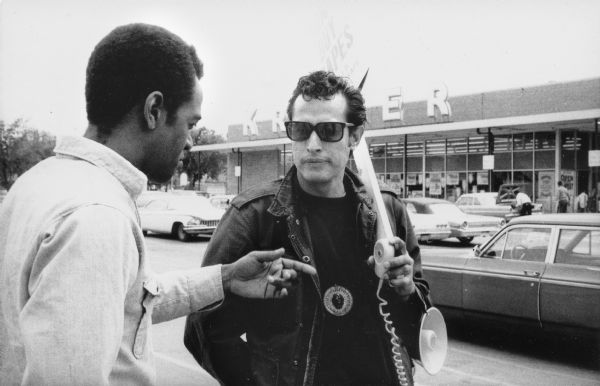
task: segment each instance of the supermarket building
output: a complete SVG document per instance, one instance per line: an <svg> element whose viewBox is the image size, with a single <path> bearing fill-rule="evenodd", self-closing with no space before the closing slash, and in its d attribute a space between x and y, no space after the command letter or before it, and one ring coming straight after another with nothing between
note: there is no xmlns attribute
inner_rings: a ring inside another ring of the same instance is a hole
<svg viewBox="0 0 600 386"><path fill-rule="evenodd" d="M545 212L556 211L556 184L560 179L575 197L583 188L589 193L600 184L600 151L599 123L600 115L600 78L504 90L402 103L397 94L388 96L389 105L368 107L365 135L377 176L403 197L434 197L455 201L460 194L468 192L497 191L501 183L521 183L533 201L542 203ZM291 141L287 138L280 119L229 126L226 143L196 146L191 151L217 151L227 153L227 170L226 193L235 194L249 187L283 176L292 164Z"/></svg>

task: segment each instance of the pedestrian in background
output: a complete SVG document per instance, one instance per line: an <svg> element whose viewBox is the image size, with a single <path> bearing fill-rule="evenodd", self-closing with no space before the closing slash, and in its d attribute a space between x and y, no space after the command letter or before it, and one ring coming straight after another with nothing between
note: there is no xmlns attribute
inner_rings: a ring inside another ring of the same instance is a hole
<svg viewBox="0 0 600 386"><path fill-rule="evenodd" d="M146 187L148 178L159 183L169 179L189 136L188 132L201 118L202 93L199 82L204 70L194 48L164 28L143 24L132 24L113 29L95 48L88 62L85 92L89 125L83 137L68 137L57 141L56 156L42 161L19 178L7 195L0 213L0 385L153 385L156 381L151 334L152 324L184 316L193 311L218 306L227 292L240 296L278 298L285 295L298 270L316 274L314 267L281 258L283 250L252 252L231 264L217 265L194 270L156 275L150 269L135 200Z"/></svg>
<svg viewBox="0 0 600 386"><path fill-rule="evenodd" d="M519 191L516 196L515 201L515 208L519 213L520 216L529 215L531 215L533 206L531 200L527 194L523 192Z"/></svg>
<svg viewBox="0 0 600 386"><path fill-rule="evenodd" d="M587 189L583 189L580 194L576 197L575 202L575 207L577 212L579 213L583 213L588 211L588 196L586 190Z"/></svg>
<svg viewBox="0 0 600 386"><path fill-rule="evenodd" d="M558 184L557 195L558 203L557 212L560 213L567 213L568 203L569 205L570 199L570 195L568 191L563 185L562 181L558 181L557 186Z"/></svg>

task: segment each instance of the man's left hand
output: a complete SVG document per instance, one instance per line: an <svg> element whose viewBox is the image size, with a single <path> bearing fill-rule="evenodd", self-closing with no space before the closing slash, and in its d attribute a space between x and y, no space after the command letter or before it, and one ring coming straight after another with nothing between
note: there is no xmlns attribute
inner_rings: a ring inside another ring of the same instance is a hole
<svg viewBox="0 0 600 386"><path fill-rule="evenodd" d="M401 297L406 298L415 291L415 287L413 279L413 267L414 261L407 252L405 242L398 237L394 237L388 240L389 244L394 246L395 251L400 252L400 255L396 256L391 259L384 262L383 266L385 270L385 275L384 277L391 288L392 286ZM370 256L368 262L370 265L374 265L374 257Z"/></svg>

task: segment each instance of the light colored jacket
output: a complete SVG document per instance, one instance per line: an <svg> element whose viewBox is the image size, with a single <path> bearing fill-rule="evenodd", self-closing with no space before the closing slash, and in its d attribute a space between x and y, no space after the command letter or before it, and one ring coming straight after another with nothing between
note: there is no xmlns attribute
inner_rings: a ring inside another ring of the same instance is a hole
<svg viewBox="0 0 600 386"><path fill-rule="evenodd" d="M586 209L588 204L588 196L585 192L581 192L577 197L576 199L575 206L577 208Z"/></svg>
<svg viewBox="0 0 600 386"><path fill-rule="evenodd" d="M220 266L162 275L152 275L145 252L145 245L134 200L146 186L146 177L125 159L105 146L82 137L67 137L59 141L55 150L57 155L41 162L26 173L12 186L0 209L0 384L49 385L153 385L156 379L150 330L151 324L173 319L218 303L224 298Z"/></svg>
<svg viewBox="0 0 600 386"><path fill-rule="evenodd" d="M570 196L568 190L563 186L559 186L557 189L558 201L570 201Z"/></svg>

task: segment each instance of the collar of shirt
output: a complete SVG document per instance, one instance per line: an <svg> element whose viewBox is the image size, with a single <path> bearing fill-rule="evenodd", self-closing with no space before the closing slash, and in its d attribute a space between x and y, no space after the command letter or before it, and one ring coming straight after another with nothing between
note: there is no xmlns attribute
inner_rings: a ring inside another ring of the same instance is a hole
<svg viewBox="0 0 600 386"><path fill-rule="evenodd" d="M127 160L119 154L107 147L97 142L84 137L65 136L57 138L57 143L54 152L58 155L65 155L81 159L91 163L108 171L121 183L134 200L144 191L147 185L147 177Z"/></svg>

